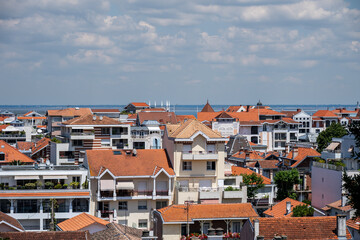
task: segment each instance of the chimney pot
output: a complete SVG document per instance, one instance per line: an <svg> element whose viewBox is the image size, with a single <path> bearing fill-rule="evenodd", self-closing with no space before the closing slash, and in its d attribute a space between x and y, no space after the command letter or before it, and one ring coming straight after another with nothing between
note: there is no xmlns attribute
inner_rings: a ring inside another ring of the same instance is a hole
<svg viewBox="0 0 360 240"><path fill-rule="evenodd" d="M339 240L342 237L346 237L346 215L344 214L338 214L337 217L337 233Z"/></svg>
<svg viewBox="0 0 360 240"><path fill-rule="evenodd" d="M254 230L255 236L259 236L260 232L259 234L259 221L260 220L256 219L254 221Z"/></svg>
<svg viewBox="0 0 360 240"><path fill-rule="evenodd" d="M341 200L341 205L342 207L346 206L347 202L347 196L346 195L342 195Z"/></svg>
<svg viewBox="0 0 360 240"><path fill-rule="evenodd" d="M281 238L282 240L286 240L287 238L287 236L286 235L282 235Z"/></svg>
<svg viewBox="0 0 360 240"><path fill-rule="evenodd" d="M259 235L255 238L258 240L264 240L264 236Z"/></svg>

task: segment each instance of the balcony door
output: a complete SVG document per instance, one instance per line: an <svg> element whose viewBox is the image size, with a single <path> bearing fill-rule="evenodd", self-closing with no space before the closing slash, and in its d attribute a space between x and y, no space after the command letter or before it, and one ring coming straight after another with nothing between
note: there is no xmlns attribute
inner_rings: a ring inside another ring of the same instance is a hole
<svg viewBox="0 0 360 240"><path fill-rule="evenodd" d="M156 189L157 195L166 195L166 194L168 191L167 186L167 182L165 181L157 181L156 184Z"/></svg>
<svg viewBox="0 0 360 240"><path fill-rule="evenodd" d="M208 189L212 188L212 181L210 180L201 180L200 179L199 184L200 189Z"/></svg>

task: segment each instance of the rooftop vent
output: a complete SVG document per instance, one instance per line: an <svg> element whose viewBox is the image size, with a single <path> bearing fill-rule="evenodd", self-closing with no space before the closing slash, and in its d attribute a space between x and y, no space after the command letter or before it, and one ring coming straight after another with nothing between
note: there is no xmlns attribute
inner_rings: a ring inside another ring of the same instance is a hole
<svg viewBox="0 0 360 240"><path fill-rule="evenodd" d="M97 120L96 119L96 115L93 116L93 121Z"/></svg>
<svg viewBox="0 0 360 240"><path fill-rule="evenodd" d="M1 145L1 148L5 148L5 146L3 145Z"/></svg>
<svg viewBox="0 0 360 240"><path fill-rule="evenodd" d="M126 155L130 155L131 153L131 151L127 150L126 153Z"/></svg>
<svg viewBox="0 0 360 240"><path fill-rule="evenodd" d="M113 151L113 154L116 155L122 155L121 151Z"/></svg>
<svg viewBox="0 0 360 240"><path fill-rule="evenodd" d="M103 120L103 116L100 116L99 119L101 122Z"/></svg>
<svg viewBox="0 0 360 240"><path fill-rule="evenodd" d="M75 107L75 110L79 110L80 108L79 107Z"/></svg>
<svg viewBox="0 0 360 240"><path fill-rule="evenodd" d="M134 148L132 153L134 157L135 156L137 155L137 150L135 149Z"/></svg>

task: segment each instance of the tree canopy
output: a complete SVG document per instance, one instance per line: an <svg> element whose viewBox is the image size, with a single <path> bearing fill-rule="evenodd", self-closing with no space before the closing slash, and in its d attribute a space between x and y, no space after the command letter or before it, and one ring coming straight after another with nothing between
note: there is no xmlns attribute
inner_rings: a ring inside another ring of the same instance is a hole
<svg viewBox="0 0 360 240"><path fill-rule="evenodd" d="M278 200L282 200L288 197L295 199L297 198L296 194L293 189L295 183L296 184L300 184L299 173L297 169L290 169L292 170L281 171L275 174L274 181L277 187L277 198Z"/></svg>
<svg viewBox="0 0 360 240"><path fill-rule="evenodd" d="M344 171L343 178L344 183L343 184L343 188L347 191L348 195L349 202L348 202L350 206L354 209L355 209L355 215L358 217L360 217L360 174L359 174L352 176L347 175L346 171Z"/></svg>
<svg viewBox="0 0 360 240"><path fill-rule="evenodd" d="M340 138L348 134L347 130L339 123L332 123L328 128L320 133L317 139L317 142L318 146L317 151L321 153L331 142L332 140L332 138Z"/></svg>
<svg viewBox="0 0 360 240"><path fill-rule="evenodd" d="M259 189L263 187L264 187L263 180L263 178L257 174L255 173L251 173L253 174L242 174L243 178L243 182L247 187L247 194L248 198L255 198L256 195L258 190Z"/></svg>
<svg viewBox="0 0 360 240"><path fill-rule="evenodd" d="M303 205L299 205L293 208L293 213L292 217L300 217L313 216L314 212L314 209L312 207L305 204L301 204Z"/></svg>
<svg viewBox="0 0 360 240"><path fill-rule="evenodd" d="M356 146L360 148L360 121L353 121L349 126L349 130L352 135L354 135L355 139ZM358 158L360 158L360 152L355 152L354 150L354 156Z"/></svg>

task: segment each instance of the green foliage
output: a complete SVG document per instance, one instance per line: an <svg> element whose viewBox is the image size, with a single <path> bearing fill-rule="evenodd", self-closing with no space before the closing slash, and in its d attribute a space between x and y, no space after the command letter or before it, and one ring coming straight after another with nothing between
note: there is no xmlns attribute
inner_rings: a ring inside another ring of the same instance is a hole
<svg viewBox="0 0 360 240"><path fill-rule="evenodd" d="M59 183L55 185L54 188L55 189L61 189L62 187L63 186Z"/></svg>
<svg viewBox="0 0 360 240"><path fill-rule="evenodd" d="M282 200L288 197L295 199L296 199L296 194L293 189L295 183L296 184L300 184L299 173L297 169L293 169L285 171L281 171L275 174L274 181L276 185L278 190L277 193L277 198L278 200Z"/></svg>
<svg viewBox="0 0 360 240"><path fill-rule="evenodd" d="M26 189L35 189L36 187L36 183L26 183L25 186Z"/></svg>
<svg viewBox="0 0 360 240"><path fill-rule="evenodd" d="M293 208L293 213L292 217L300 217L313 216L314 212L314 209L310 206L305 205L307 204L303 204L299 205Z"/></svg>
<svg viewBox="0 0 360 240"><path fill-rule="evenodd" d="M16 166L20 165L24 165L24 163L20 160L13 160L13 161L8 164L11 165L18 165Z"/></svg>
<svg viewBox="0 0 360 240"><path fill-rule="evenodd" d="M255 173L251 173L253 174L242 174L243 178L243 182L247 187L247 194L248 198L255 198L256 195L258 191L258 189L260 189L264 187L263 180L263 178Z"/></svg>
<svg viewBox="0 0 360 240"><path fill-rule="evenodd" d="M79 187L80 183L78 182L71 182L70 185L73 189L77 189Z"/></svg>
<svg viewBox="0 0 360 240"><path fill-rule="evenodd" d="M48 189L52 189L54 187L54 183L52 182L45 182L45 187Z"/></svg>
<svg viewBox="0 0 360 240"><path fill-rule="evenodd" d="M63 189L67 189L68 188L68 184L64 184L62 185Z"/></svg>
<svg viewBox="0 0 360 240"><path fill-rule="evenodd" d="M53 142L57 143L61 143L61 140L58 139L54 137L50 140Z"/></svg>
<svg viewBox="0 0 360 240"><path fill-rule="evenodd" d="M232 187L233 186L229 186L225 188L224 191L238 191L240 190Z"/></svg>
<svg viewBox="0 0 360 240"><path fill-rule="evenodd" d="M303 200L302 202L306 204L311 205L311 201L307 199Z"/></svg>
<svg viewBox="0 0 360 240"><path fill-rule="evenodd" d="M36 186L40 188L43 186L42 182L40 181L36 181Z"/></svg>
<svg viewBox="0 0 360 240"><path fill-rule="evenodd" d="M314 157L313 160L317 162L323 163L327 162L325 160L319 157Z"/></svg>
<svg viewBox="0 0 360 240"><path fill-rule="evenodd" d="M86 180L82 183L82 188L84 189L88 189L88 181L86 176Z"/></svg>
<svg viewBox="0 0 360 240"><path fill-rule="evenodd" d="M332 138L340 138L348 134L347 130L339 123L332 123L328 128L319 134L318 138L317 139L318 146L317 151L321 153L331 142L332 140Z"/></svg>
<svg viewBox="0 0 360 240"><path fill-rule="evenodd" d="M355 137L356 146L360 148L360 122L358 121L353 121L351 125L350 123L349 129L350 133ZM360 152L356 153L355 150L353 153L354 157L360 158Z"/></svg>
<svg viewBox="0 0 360 240"><path fill-rule="evenodd" d="M360 190L359 192L360 186L360 174L359 174L352 176L348 176L346 172L347 171L344 171L343 178L343 189L345 189L347 191L348 195L348 201L349 205L354 209L355 209L355 213L356 217L360 217Z"/></svg>

